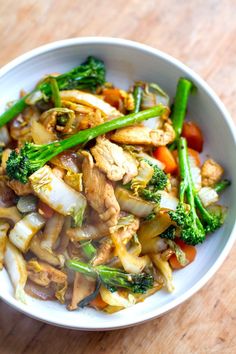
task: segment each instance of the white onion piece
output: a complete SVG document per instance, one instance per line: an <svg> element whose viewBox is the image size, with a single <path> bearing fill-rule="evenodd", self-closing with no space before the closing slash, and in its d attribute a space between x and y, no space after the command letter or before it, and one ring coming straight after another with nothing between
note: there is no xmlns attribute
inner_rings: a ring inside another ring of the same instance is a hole
<svg viewBox="0 0 236 354"><path fill-rule="evenodd" d="M101 286L100 290L100 294L102 298L103 301L112 306L117 306L126 308L131 306L135 304L136 300L134 296L130 294L129 294L127 299L120 295L117 291L113 292L111 292L106 288L103 286Z"/></svg>
<svg viewBox="0 0 236 354"><path fill-rule="evenodd" d="M35 254L38 258L54 266L58 266L62 267L64 264L65 259L63 255L54 253L42 248L41 245L42 238L41 235L38 234L34 236L30 244L30 251Z"/></svg>
<svg viewBox="0 0 236 354"><path fill-rule="evenodd" d="M189 160L190 167L192 179L193 183L197 192L198 191L201 189L202 184L201 169L197 166L195 158L189 154L188 156Z"/></svg>
<svg viewBox="0 0 236 354"><path fill-rule="evenodd" d="M198 193L198 194L203 204L205 208L206 207L218 201L219 197L218 194L213 188L209 187L202 187Z"/></svg>
<svg viewBox="0 0 236 354"><path fill-rule="evenodd" d="M9 238L12 243L20 250L23 252L27 252L28 249L32 238L44 225L45 223L45 219L38 213L34 212L27 215L22 219L15 224L14 228L10 231Z"/></svg>
<svg viewBox="0 0 236 354"><path fill-rule="evenodd" d="M74 218L76 225L80 226L82 224L84 211L86 206L86 198L80 193L76 191L69 186L60 178L53 174L52 169L48 166L45 165L34 173L29 177L33 189L39 198L53 209L59 213L63 215L70 215Z"/></svg>
<svg viewBox="0 0 236 354"><path fill-rule="evenodd" d="M142 245L142 254L157 253L161 252L167 249L167 245L164 239L160 237L157 236L157 237L151 239L145 242L141 243Z"/></svg>
<svg viewBox="0 0 236 354"><path fill-rule="evenodd" d="M131 192L125 189L120 187L116 187L115 191L115 195L120 206L121 210L126 211L135 215L139 217L145 217L151 213L153 211L154 205L153 203L146 201L136 196Z"/></svg>
<svg viewBox="0 0 236 354"><path fill-rule="evenodd" d="M161 209L165 209L174 210L175 211L179 202L178 198L177 198L170 194L165 191L160 191L159 193L161 196L160 207Z"/></svg>
<svg viewBox="0 0 236 354"><path fill-rule="evenodd" d="M6 251L7 237L7 233L9 228L9 224L5 223L0 223L0 270L2 270L3 266L5 251Z"/></svg>
<svg viewBox="0 0 236 354"><path fill-rule="evenodd" d="M162 259L160 254L151 254L150 257L154 264L163 276L165 280L165 284L168 291L170 292L174 291L174 286L172 282L173 281L173 277L172 270L170 266L168 261Z"/></svg>
<svg viewBox="0 0 236 354"><path fill-rule="evenodd" d="M13 285L15 290L15 298L18 300L22 301L24 303L26 302L26 298L24 288L25 285L27 280L27 274L26 263L22 255L18 249L8 241L7 240L6 250L4 259L4 263Z"/></svg>
<svg viewBox="0 0 236 354"><path fill-rule="evenodd" d="M63 215L56 213L54 213L52 217L47 221L43 232L43 238L41 243L41 247L47 249L48 251L52 251L56 243L62 229L65 217Z"/></svg>
<svg viewBox="0 0 236 354"><path fill-rule="evenodd" d="M2 144L7 145L10 141L11 139L8 131L7 126L4 126L0 128L0 142L2 146Z"/></svg>
<svg viewBox="0 0 236 354"><path fill-rule="evenodd" d="M141 273L144 268L149 264L150 264L150 260L148 256L145 256L139 257L129 253L126 247L122 241L122 236L121 238L122 229L120 232L118 229L118 231L111 234L111 238L115 246L116 250L116 252L122 264L122 265L126 272L130 273L134 273L136 274Z"/></svg>
<svg viewBox="0 0 236 354"><path fill-rule="evenodd" d="M76 90L67 90L65 91L61 91L60 93L61 99L70 101L78 103L92 107L98 109L103 113L108 116L115 118L122 116L122 113L121 113L109 104L104 101L96 96L82 91Z"/></svg>

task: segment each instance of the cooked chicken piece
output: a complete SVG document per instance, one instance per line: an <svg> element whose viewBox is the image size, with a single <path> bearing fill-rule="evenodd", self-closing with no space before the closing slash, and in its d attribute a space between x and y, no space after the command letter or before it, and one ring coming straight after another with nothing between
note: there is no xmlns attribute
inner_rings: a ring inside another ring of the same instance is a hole
<svg viewBox="0 0 236 354"><path fill-rule="evenodd" d="M28 182L25 184L22 183L16 180L10 180L12 181L8 181L7 184L18 196L23 196L34 193L30 183Z"/></svg>
<svg viewBox="0 0 236 354"><path fill-rule="evenodd" d="M105 122L104 116L102 116L102 114L100 110L96 109L90 113L82 116L79 122L79 124L78 128L84 130L82 129L86 129L97 126Z"/></svg>
<svg viewBox="0 0 236 354"><path fill-rule="evenodd" d="M174 141L175 137L175 133L172 125L168 123L164 123L163 129L157 129L153 130L145 126L140 125L122 128L118 130L113 134L111 135L110 139L115 142L122 144L141 145L164 146Z"/></svg>
<svg viewBox="0 0 236 354"><path fill-rule="evenodd" d="M95 280L90 278L90 279L77 272L75 275L74 283L73 292L71 303L71 304L67 306L68 310L73 310L77 309L78 304L86 297L93 293L95 289L95 285L96 281Z"/></svg>
<svg viewBox="0 0 236 354"><path fill-rule="evenodd" d="M48 264L44 262L35 260L36 259L31 259L27 264L28 277L34 282L39 285L44 286L49 286L51 282L53 282L59 284L63 284L67 282L67 275L61 271Z"/></svg>
<svg viewBox="0 0 236 354"><path fill-rule="evenodd" d="M223 168L217 163L212 159L209 159L204 162L204 163L201 170L202 180L202 186L214 186L214 184L218 182L221 179L224 172Z"/></svg>
<svg viewBox="0 0 236 354"><path fill-rule="evenodd" d="M154 141L154 146L165 146L168 144L173 142L175 138L176 135L172 125L168 123L164 123L163 128L161 129L153 130L151 133L152 140Z"/></svg>
<svg viewBox="0 0 236 354"><path fill-rule="evenodd" d="M103 136L99 136L96 141L96 144L91 150L93 157L95 158L96 164L107 176L110 180L114 181L118 181L124 178L124 183L128 183L130 180L138 174L137 163L135 159L129 153L124 151L121 147L111 142Z"/></svg>
<svg viewBox="0 0 236 354"><path fill-rule="evenodd" d="M110 238L108 238L101 242L101 243L98 249L96 257L93 259L92 264L95 266L103 264L106 264L111 258L113 254L114 246Z"/></svg>
<svg viewBox="0 0 236 354"><path fill-rule="evenodd" d="M114 193L114 189L111 183L101 171L94 164L93 160L92 155L87 152L83 152L84 156L84 160L82 166L83 178L83 182L86 196L88 201L92 208L98 212L99 216L108 226L112 226L116 225L118 220L120 209L119 205L117 201Z"/></svg>

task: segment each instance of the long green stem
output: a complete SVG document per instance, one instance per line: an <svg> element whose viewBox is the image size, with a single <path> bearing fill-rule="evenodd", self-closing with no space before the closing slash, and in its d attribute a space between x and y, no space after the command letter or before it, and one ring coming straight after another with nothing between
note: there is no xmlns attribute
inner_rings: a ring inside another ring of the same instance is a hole
<svg viewBox="0 0 236 354"><path fill-rule="evenodd" d="M52 96L54 103L55 107L60 108L61 106L61 101L59 89L56 79L54 77L50 77L51 88L52 92Z"/></svg>
<svg viewBox="0 0 236 354"><path fill-rule="evenodd" d="M185 184L185 188L187 196L188 202L191 206L191 213L192 211L195 217L195 213L196 214L194 206L194 195L195 195L194 191L192 187L193 186L191 174L189 161L187 149L187 144L186 139L181 137L178 141L178 154L179 158L180 170L181 179ZM181 189L180 192L180 202L183 202L181 193Z"/></svg>
<svg viewBox="0 0 236 354"><path fill-rule="evenodd" d="M85 240L80 242L84 253L88 260L90 260L94 258L97 252L96 248L95 248L91 242L91 241L89 242Z"/></svg>
<svg viewBox="0 0 236 354"><path fill-rule="evenodd" d="M143 90L141 86L136 85L134 89L134 92L133 93L135 106L133 112L134 113L138 113L140 110L141 105L142 97Z"/></svg>
<svg viewBox="0 0 236 354"><path fill-rule="evenodd" d="M172 114L171 116L174 130L175 130L176 136L175 142L170 146L170 149L173 150L176 148L176 142L179 138L182 132L183 124L185 117L186 114L189 95L193 86L193 84L188 80L184 78L180 78L177 85L176 93Z"/></svg>
<svg viewBox="0 0 236 354"><path fill-rule="evenodd" d="M120 117L106 122L98 126L81 131L75 134L69 138L58 142L54 142L48 145L55 148L54 154L50 155L50 159L65 150L73 147L77 145L86 143L100 135L102 135L113 130L122 128L127 126L132 125L151 118L165 114L168 108L160 104L159 105L143 111L137 113L133 113L126 116Z"/></svg>
<svg viewBox="0 0 236 354"><path fill-rule="evenodd" d="M229 180L225 179L226 180L223 180L219 182L216 184L215 184L214 188L217 193L220 193L221 192L229 186L231 185L231 182Z"/></svg>
<svg viewBox="0 0 236 354"><path fill-rule="evenodd" d="M14 104L6 111L1 115L0 116L0 127L4 126L7 123L17 116L20 113L27 107L26 99L31 95L29 94L20 99Z"/></svg>
<svg viewBox="0 0 236 354"><path fill-rule="evenodd" d="M67 260L66 263L66 265L68 268L81 273L85 275L89 276L93 278L97 278L97 274L96 271L94 271L93 267L88 264L85 263L77 260Z"/></svg>
<svg viewBox="0 0 236 354"><path fill-rule="evenodd" d="M104 84L105 80L105 68L103 62L93 57L88 57L84 63L77 67L59 76L55 77L59 90L79 89L83 90L84 89L95 90L97 86ZM35 89L30 93L20 99L8 109L0 116L0 127L1 127L10 121L19 114L27 107L30 102L34 102L45 97L50 98L52 94L52 89L51 84L49 80L44 81L39 83Z"/></svg>

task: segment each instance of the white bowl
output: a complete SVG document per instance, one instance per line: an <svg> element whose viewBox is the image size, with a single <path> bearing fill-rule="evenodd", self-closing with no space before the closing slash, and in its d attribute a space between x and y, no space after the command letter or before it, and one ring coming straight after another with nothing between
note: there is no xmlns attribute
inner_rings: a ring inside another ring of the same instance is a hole
<svg viewBox="0 0 236 354"><path fill-rule="evenodd" d="M226 174L232 181L236 181L236 170L234 166L236 151L236 141L235 128L229 115L222 103L209 86L196 74L179 61L157 50L135 42L121 39L92 37L93 38L80 38L65 40L46 45L31 51L12 61L0 70L1 110L6 102L18 97L20 89L32 89L34 85L43 75L53 72L63 72L76 66L83 61L89 55L93 55L104 60L107 70L107 79L122 88L126 88L135 80L139 80L156 82L173 97L175 91L178 78L182 76L190 78L198 88L197 94L191 96L189 107L189 116L200 124L203 130L205 138L205 151L225 167ZM161 291L148 298L144 302L114 314L109 315L89 308L72 312L68 312L63 305L53 302L45 302L29 298L27 306L14 299L12 286L5 270L0 273L0 295L3 300L18 310L34 318L56 325L75 329L88 330L103 330L114 329L134 325L157 317L172 309L186 300L202 287L213 275L227 256L233 244L235 238L236 192L236 184L234 183L224 194L224 202L229 208L227 219L223 227L212 235L207 238L206 242L198 247L198 252L196 261L183 270L174 273L175 291L171 294Z"/></svg>

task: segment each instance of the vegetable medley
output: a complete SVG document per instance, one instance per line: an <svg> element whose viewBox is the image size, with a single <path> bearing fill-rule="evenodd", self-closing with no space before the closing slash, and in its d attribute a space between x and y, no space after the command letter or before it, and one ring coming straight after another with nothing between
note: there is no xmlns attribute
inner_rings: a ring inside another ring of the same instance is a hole
<svg viewBox="0 0 236 354"><path fill-rule="evenodd" d="M201 165L200 154L203 148L204 138L200 127L192 121L185 121L188 99L194 88L192 83L186 78L179 79L173 104L166 93L156 83L136 82L126 91L106 82L104 62L90 56L83 64L64 74L54 74L44 77L30 93L22 92L18 101L9 104L8 108L0 117L1 166L0 173L0 269L6 268L15 290L15 297L21 301L27 302L27 294L42 300L59 300L69 311L86 306L112 313L141 301L163 288L169 291L175 291L171 271L188 266L196 257L196 245L203 242L208 234L213 232L223 224L225 216L225 208L217 204L220 194L230 183L222 178L224 170L215 160L209 158ZM152 124L146 125L146 119Z"/></svg>

